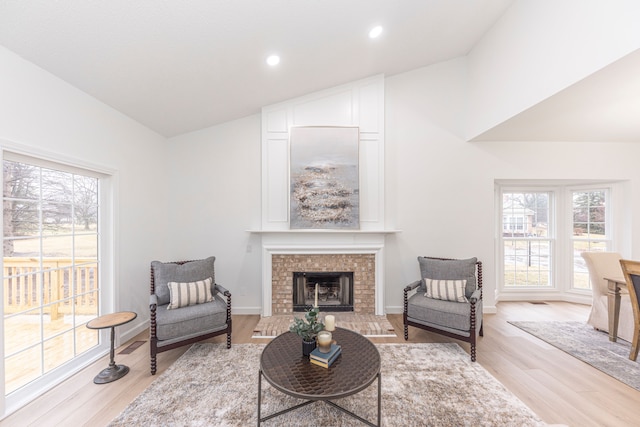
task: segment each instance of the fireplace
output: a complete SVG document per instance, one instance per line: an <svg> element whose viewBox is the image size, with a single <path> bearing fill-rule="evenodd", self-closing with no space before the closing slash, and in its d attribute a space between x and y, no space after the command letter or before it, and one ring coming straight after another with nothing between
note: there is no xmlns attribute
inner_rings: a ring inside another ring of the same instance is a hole
<svg viewBox="0 0 640 427"><path fill-rule="evenodd" d="M291 315L294 311L293 305L294 272L314 272L330 273L353 272L351 287L352 296L351 309L354 314L371 315L384 315L384 241L386 232L367 232L363 231L353 232L330 232L293 231L289 232L262 232L263 274L262 305L262 317L268 317L274 315ZM309 299L310 305L314 303Z"/></svg>
<svg viewBox="0 0 640 427"><path fill-rule="evenodd" d="M316 291L317 287L318 299L318 306L321 311L353 311L353 284L354 272L293 272L293 311L303 311L310 306L315 305Z"/></svg>

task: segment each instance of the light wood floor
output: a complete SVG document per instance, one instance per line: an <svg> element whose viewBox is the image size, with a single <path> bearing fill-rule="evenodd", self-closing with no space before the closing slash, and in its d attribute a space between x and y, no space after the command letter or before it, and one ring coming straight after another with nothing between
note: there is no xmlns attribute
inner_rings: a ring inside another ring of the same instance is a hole
<svg viewBox="0 0 640 427"><path fill-rule="evenodd" d="M640 393L561 351L508 324L508 320L586 320L589 310L587 306L556 302L543 305L521 302L503 302L498 305L498 314L485 316L484 336L478 345L478 362L539 415L545 422L579 427L600 426L637 426L640 415ZM92 378L108 364L108 355L22 409L0 422L1 426L104 426L119 413L156 378L149 375L148 342L129 355L116 355L116 362L128 365L132 371L122 379L107 385L94 385ZM266 339L252 339L251 334L260 317L256 316L234 316L233 343L264 343ZM446 342L451 340L410 327L410 342ZM158 358L158 375L186 351L185 347L160 354ZM402 315L388 315L389 319L400 335L396 338L373 338L374 343L402 342ZM146 334L141 334L133 340L147 340ZM224 337L218 337L212 342L224 342ZM468 352L468 344L460 343Z"/></svg>

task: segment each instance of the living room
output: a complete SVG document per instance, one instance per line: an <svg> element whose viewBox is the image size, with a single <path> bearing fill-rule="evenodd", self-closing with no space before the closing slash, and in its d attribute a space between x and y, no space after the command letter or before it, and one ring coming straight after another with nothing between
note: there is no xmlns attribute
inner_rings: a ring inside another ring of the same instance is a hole
<svg viewBox="0 0 640 427"><path fill-rule="evenodd" d="M246 113L223 118L211 125L205 113L184 108L183 98L201 96L192 88L178 99L166 99L164 93L145 90L136 93L149 115L134 120L132 114L109 105L117 100L93 96L87 88L98 84L84 68L78 77L46 66L57 55L74 55L73 45L40 31L29 16L49 17L63 13L51 6L33 10L9 7L13 2L1 2L0 59L3 71L0 80L0 139L3 151L96 171L104 175L111 189L104 265L111 290L102 296L103 312L132 311L139 315L133 322L118 328L118 345L140 337L149 327L149 264L153 260L197 259L216 255L216 280L233 294L233 315L253 319L234 323L234 337L246 335L264 309L263 239L264 219L263 108L377 77L383 86L383 177L379 228L384 234L384 287L378 301L386 315L402 314L403 288L420 276L416 256L476 257L484 263L484 313L503 317L509 300L559 301L555 309L586 316L590 299L584 293L572 292L561 275L556 288L527 294L506 292L501 285L500 255L496 243L496 187L559 187L606 183L616 190L617 199L613 248L629 258L638 258L640 210L639 179L633 164L640 152L637 114L637 83L628 77L636 74L640 32L633 18L638 15L635 2L564 1L558 2L522 1L478 2L465 13L491 6L493 18L477 28L476 39L461 53L450 56L453 48L436 60L399 71L372 70L319 83L310 81L305 92L297 92L276 74L279 69L263 69L265 86L281 87L280 97L257 101L243 87L233 86L219 103L215 93L208 96L220 111L226 102L240 104ZM120 59L117 48L105 57L84 57L106 73L126 75L129 64ZM119 90L132 92L157 70L146 68ZM40 44L50 52L41 65L29 58L27 46ZM124 52L128 31L107 33ZM69 15L92 24L100 21L100 9L88 15ZM479 345L479 361L493 339L487 330ZM145 56L143 43L133 45L126 55ZM148 375L147 358L141 357L135 369ZM419 40L422 44L447 45L447 39ZM175 18L185 28L192 13ZM336 124L322 120L313 125L328 126ZM75 40L84 38L80 26ZM122 19L132 27L136 20Z"/></svg>

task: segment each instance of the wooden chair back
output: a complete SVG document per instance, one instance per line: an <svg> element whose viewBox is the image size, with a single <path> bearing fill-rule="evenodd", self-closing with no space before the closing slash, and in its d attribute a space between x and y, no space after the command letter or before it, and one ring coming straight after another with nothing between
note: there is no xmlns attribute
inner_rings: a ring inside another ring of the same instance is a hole
<svg viewBox="0 0 640 427"><path fill-rule="evenodd" d="M635 361L637 357L640 343L640 282L640 261L627 260L621 259L620 264L623 271L630 297L633 310L634 320L634 333L632 343L631 353L629 358Z"/></svg>

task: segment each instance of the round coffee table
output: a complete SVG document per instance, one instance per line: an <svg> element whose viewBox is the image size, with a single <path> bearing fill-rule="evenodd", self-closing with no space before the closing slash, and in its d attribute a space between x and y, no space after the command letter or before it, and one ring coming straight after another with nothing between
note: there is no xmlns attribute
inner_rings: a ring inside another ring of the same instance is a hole
<svg viewBox="0 0 640 427"><path fill-rule="evenodd" d="M115 327L125 324L135 319L138 315L134 312L119 312L101 316L88 322L86 326L90 329L102 329L111 328L110 365L100 372L94 379L94 384L103 384L112 382L125 376L129 371L129 367L115 364L114 355Z"/></svg>
<svg viewBox="0 0 640 427"><path fill-rule="evenodd" d="M292 332L286 332L273 339L263 350L260 362L258 400L258 426L262 422L319 400L331 405L370 426L379 426L381 417L381 388L380 355L375 345L365 337L355 332L337 327L332 336L342 348L341 354L329 368L325 368L311 364L307 357L302 356L301 338ZM367 388L377 377L378 383L378 397L377 424L372 423L333 402L332 400L346 397L357 393ZM273 387L283 393L307 401L297 405L261 418L261 381L263 376Z"/></svg>

